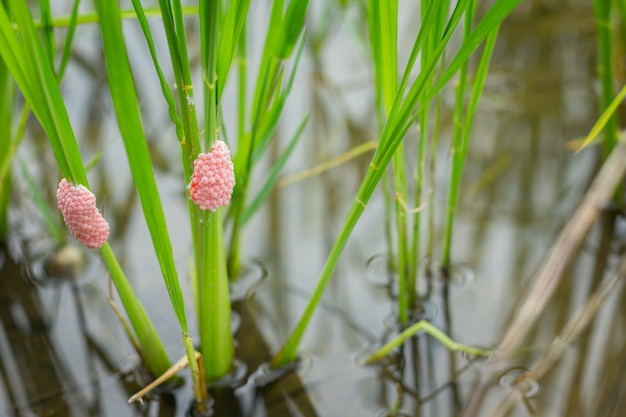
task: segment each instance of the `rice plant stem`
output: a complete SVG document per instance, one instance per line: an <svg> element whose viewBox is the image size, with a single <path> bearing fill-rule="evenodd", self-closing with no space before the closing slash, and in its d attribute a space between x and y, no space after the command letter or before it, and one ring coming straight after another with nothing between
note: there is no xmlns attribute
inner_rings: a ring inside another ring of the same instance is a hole
<svg viewBox="0 0 626 417"><path fill-rule="evenodd" d="M0 58L0 139L0 170L0 243L6 239L8 232L8 209L11 198L12 185L9 169L16 148L15 141L11 140L12 134L12 123L14 107L15 90L13 81L7 68L2 58Z"/></svg>
<svg viewBox="0 0 626 417"><path fill-rule="evenodd" d="M42 29L42 38L43 42L44 50L47 56L49 63L53 63L56 50L55 40L54 33L54 28L52 22L52 14L50 6L50 0L40 0L40 5Z"/></svg>
<svg viewBox="0 0 626 417"><path fill-rule="evenodd" d="M78 22L78 12L79 8L80 0L74 0L69 20L67 33L65 39L62 56L57 73L57 77L60 81L62 79L68 62L71 55L71 50L72 42L74 38L75 30L77 26ZM54 25L54 20L51 24Z"/></svg>
<svg viewBox="0 0 626 417"><path fill-rule="evenodd" d="M594 0L593 3L597 29L597 47L598 51L597 64L597 72L600 82L600 111L608 109L614 96L614 84L612 54L612 30L610 17L613 1L609 0ZM605 129L603 152L605 158L609 155L614 146L617 141L617 120L613 115L607 122Z"/></svg>
<svg viewBox="0 0 626 417"><path fill-rule="evenodd" d="M244 26L244 29L241 34L238 41L237 54L238 84L238 105L237 134L240 139L245 135L245 123L247 115L246 110L247 78L247 70L248 66L247 59L247 33Z"/></svg>
<svg viewBox="0 0 626 417"><path fill-rule="evenodd" d="M80 14L77 15L77 25L81 25L98 23L99 19L97 13L94 11ZM62 28L72 26L72 13L68 16L52 17L52 21L51 23L54 28ZM123 20L135 19L137 17L134 9L125 9L120 11L120 18ZM161 8L153 7L143 9L147 17L162 17ZM198 6L183 6L182 11L183 15L193 16L198 14ZM41 30L43 26L41 19L35 19L34 23L37 29ZM18 29L16 25L14 29Z"/></svg>
<svg viewBox="0 0 626 417"><path fill-rule="evenodd" d="M228 272L226 266L226 257L223 238L222 221L219 210L215 212L201 212L201 220L196 224L199 234L199 249L196 255L196 264L198 268L199 316L200 336L205 378L210 381L224 376L231 370L234 357L234 347L231 329L231 310L228 283ZM199 4L200 31L202 40L201 47L204 100L205 149L209 149L218 137L218 92L217 67L218 37L220 29L221 0L201 0Z"/></svg>
<svg viewBox="0 0 626 417"><path fill-rule="evenodd" d="M146 365L154 376L159 375L165 372L169 368L171 364L164 348L159 338L154 337L157 333L147 314L135 295L108 243L100 248L100 252L109 272L109 274L115 286L142 349L143 356L146 361Z"/></svg>
<svg viewBox="0 0 626 417"><path fill-rule="evenodd" d="M235 177L237 182L233 191L231 206L229 214L233 221L232 225L230 245L228 256L228 269L230 276L234 279L238 278L240 267L241 233L241 222L246 200L249 176L252 168L253 158L253 153L256 144L262 117L271 97L270 85L275 83L279 68L279 62L271 56L270 48L272 39L268 33L256 87L252 108L252 125L250 133L239 138L240 140L234 161L235 167ZM275 1L273 9L277 7Z"/></svg>
<svg viewBox="0 0 626 417"><path fill-rule="evenodd" d="M454 351L460 351L473 356L488 356L493 353L491 350L476 348L464 345L456 342L443 332L434 326L429 322L425 320L420 320L402 332L376 351L365 360L365 364L371 364L382 359L407 340L419 332L423 331L438 341L448 349Z"/></svg>
<svg viewBox="0 0 626 417"><path fill-rule="evenodd" d="M446 210L446 216L444 230L444 236L441 266L444 271L448 271L450 266L450 261L452 233L454 218L460 185L461 175L464 159L463 150L464 144L463 144L465 124L465 94L469 64L467 60L460 68L458 81L455 87L455 102L453 114L453 133L452 142L450 150L451 158L451 167L449 180L448 199ZM476 0L470 0L470 3L465 13L463 36L464 42L470 35L475 12L476 4Z"/></svg>

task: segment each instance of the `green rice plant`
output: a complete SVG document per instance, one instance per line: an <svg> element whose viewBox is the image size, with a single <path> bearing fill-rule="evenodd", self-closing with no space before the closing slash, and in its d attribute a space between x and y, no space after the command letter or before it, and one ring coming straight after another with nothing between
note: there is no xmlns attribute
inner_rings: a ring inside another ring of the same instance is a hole
<svg viewBox="0 0 626 417"><path fill-rule="evenodd" d="M417 56L423 48L428 33L435 27L435 20L427 18L435 11L434 2L429 3L424 19L417 35L408 61L394 95L393 104L388 113L378 146L355 198L319 278L318 282L304 312L283 348L277 353L272 362L272 366L280 366L294 361L303 335L333 273L342 252L354 227L364 210L393 156L422 110L452 78L474 51L485 39L516 6L520 0L496 0L468 36L464 38L452 61L444 68L434 85L428 85L427 81L436 68L453 33L469 4L469 0L459 0L446 23L443 34L432 53L431 58L420 70L419 76L413 81L409 81Z"/></svg>
<svg viewBox="0 0 626 417"><path fill-rule="evenodd" d="M226 133L220 117L222 96L234 58L238 57L239 80L238 129L237 152L234 157L236 184L228 217L231 222L230 265L227 269L222 221L225 213L220 209L213 213L199 209L192 201L188 199L195 258L190 272L199 322L200 343L206 379L211 382L231 371L234 356L233 337L230 327L229 276L237 277L239 269L239 252L241 229L258 208L278 179L278 174L300 138L305 122L299 128L261 189L250 205L246 206L247 188L252 169L267 148L293 82L295 67L284 85L285 60L290 57L301 34L308 1L291 1L285 11L285 1L273 1L270 22L251 111L252 124L249 132L245 132L246 106L246 51L245 26L250 0L231 1L222 6L220 2L200 2L198 12L200 28L203 93L203 113L204 129L199 131L182 7L179 1L161 0L159 4L176 85L176 97L172 95L157 56L145 13L138 1L133 1L135 13L144 33L170 114L182 149L183 176L186 184L192 176L195 159L202 150L208 151L215 142ZM297 55L298 59L304 43L300 42Z"/></svg>
<svg viewBox="0 0 626 417"><path fill-rule="evenodd" d="M475 111L479 100L481 96L488 71L490 61L499 30L498 24L487 37L479 64L475 74L474 83L469 103L465 106L465 91L467 84L468 69L467 62L461 69L457 86L456 99L454 110L454 121L452 145L450 151L452 161L449 182L449 191L444 230L444 236L441 267L445 274L449 274L451 262L451 251L454 221L461 185L463 165L467 155ZM466 15L464 37L468 37L473 19L474 10Z"/></svg>
<svg viewBox="0 0 626 417"><path fill-rule="evenodd" d="M414 189L415 211L413 218L412 240L410 253L413 257L409 263L408 279L409 297L409 308L417 309L418 305L416 288L420 265L422 220L424 208L428 207L427 230L427 244L424 251L427 262L425 268L426 276L430 275L430 262L434 254L435 219L434 217L435 211L433 206L435 190L435 167L439 138L440 124L439 126L441 103L440 96L438 92L431 101L435 102L424 105L419 116L419 138L417 160L417 166L414 173ZM427 36L421 56L421 65L427 65L444 30L449 7L449 2L439 2L438 7L435 11L435 27ZM426 18L425 12L429 2L423 0L421 4L422 14L422 19ZM432 85L435 76L434 72L426 81L427 85ZM425 179L429 176L429 185L425 188ZM431 122L431 107L434 112L433 120ZM426 97L424 91L422 101ZM441 65L443 69L443 61Z"/></svg>
<svg viewBox="0 0 626 417"><path fill-rule="evenodd" d="M397 58L398 0L390 1L369 0L368 22L370 33L370 39L375 70L376 97L379 125L380 127L388 117L394 102L398 81ZM394 212L396 231L396 267L398 278L398 311L399 321L404 324L408 321L408 298L407 277L409 258L408 230L406 204L408 197L405 170L405 158L403 144L400 144L393 157L393 188Z"/></svg>
<svg viewBox="0 0 626 417"><path fill-rule="evenodd" d="M230 327L230 303L228 295L228 280L220 210L214 213L202 210L188 199L194 250L194 261L190 272L198 316L203 367L202 372L209 382L227 374L232 366L234 354L233 336ZM135 10L148 44L161 85L161 89L168 104L171 118L175 125L182 152L183 171L185 184L192 177L194 161L203 148L201 144L186 41L182 7L179 1L163 1L159 3L175 78L178 103L172 94L157 58L153 41L141 4L134 0ZM216 58L221 11L219 2L202 2L198 10L200 18L205 130L204 148L207 152L218 138L217 62ZM193 367L193 350L188 350L189 365ZM234 13L242 10L232 6L230 10Z"/></svg>
<svg viewBox="0 0 626 417"><path fill-rule="evenodd" d="M234 157L236 184L232 198L232 205L227 217L232 221L230 244L228 255L228 269L232 278L237 278L241 265L241 231L243 227L274 185L278 175L271 175L256 196L252 198L252 204L248 205L249 182L255 166L268 148L291 89L303 47L304 23L308 6L308 0L293 0L285 7L285 0L275 0L272 4L264 46L251 105L248 113L245 106L247 65L239 64L239 84L238 133L237 151ZM305 123L305 117L298 130L292 137L279 160L284 164L301 136L301 131ZM295 50L296 54L291 72L286 76L286 63ZM239 48L239 63L246 62L246 48ZM247 113L251 117L247 131L245 122ZM243 38L239 44L245 43Z"/></svg>
<svg viewBox="0 0 626 417"><path fill-rule="evenodd" d="M432 150L431 159L431 173L433 170L438 140L429 138L429 104L424 104L419 114L419 133L417 165L407 172L403 147L401 143L393 158L393 192L385 192L385 198L393 198L394 204L393 220L388 212L387 225L395 224L395 252L391 247L389 252L394 254L392 263L398 278L398 318L400 323L407 324L410 311L418 307L417 281L421 252L420 247L421 219L427 198L423 195L429 144ZM465 93L468 82L469 62L465 62L460 68L456 91L453 137L451 149L451 166L449 202L447 207L443 246L442 269L449 270L452 228L460 184L463 162L467 154L469 135L477 102L480 97L497 33L497 27L489 37L478 69L470 103L466 106ZM397 86L397 2L384 2L370 0L368 20L375 72L378 120L386 120L394 98L393 94ZM426 34L421 53L421 65L427 66L438 41L442 36L447 19L448 3L422 1L422 18L434 21L432 29ZM465 12L463 36L467 38L471 32L477 1L471 0ZM432 257L433 241L434 208L430 207L429 221L431 226L428 256ZM408 193L407 180L413 173L414 189L412 198ZM431 86L435 75L433 71L424 83ZM409 230L409 216L412 212L413 225ZM422 93L425 98L426 88Z"/></svg>
<svg viewBox="0 0 626 417"><path fill-rule="evenodd" d="M612 33L611 13L614 1L610 0L594 0L593 4L597 30L597 72L600 83L600 108L601 112L607 109L610 105L615 93L614 87ZM618 134L617 120L615 116L611 116L608 120L604 130L603 153L605 159L609 154L617 142Z"/></svg>
<svg viewBox="0 0 626 417"><path fill-rule="evenodd" d="M6 7L0 7L0 55L23 96L42 126L47 135L61 172L71 183L89 186L78 147L51 63L39 38L29 9L25 1L11 2L11 16L14 20L19 34L18 38ZM162 374L171 364L157 334L145 311L136 297L109 245L105 243L101 248L101 253L142 348L141 354L146 365L153 374Z"/></svg>
<svg viewBox="0 0 626 417"><path fill-rule="evenodd" d="M11 159L11 153L10 148L14 145L12 137L12 126L14 94L14 85L7 67L4 62L0 57L0 241L4 241L8 233L8 210L12 188L11 185L11 177L9 168Z"/></svg>

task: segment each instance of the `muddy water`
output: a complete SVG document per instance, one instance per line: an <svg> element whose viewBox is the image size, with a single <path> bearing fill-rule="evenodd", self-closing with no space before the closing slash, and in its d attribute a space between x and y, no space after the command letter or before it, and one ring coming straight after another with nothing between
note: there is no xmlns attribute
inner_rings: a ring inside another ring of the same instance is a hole
<svg viewBox="0 0 626 417"><path fill-rule="evenodd" d="M303 309L368 161L364 157L320 176L279 189L246 230L245 252L250 268L247 278L253 282L267 271L262 285L236 304L237 352L243 377L236 390L223 390L217 398L217 416L386 416L403 392L399 415L454 416L469 400L485 366L449 352L425 335L411 342L382 366L364 367L357 363L363 354L394 332L394 306L386 286L383 206L379 195L374 198L354 232L323 302L303 340L300 370L262 388L245 380L282 345ZM573 1L566 7L526 1L502 26L485 92L478 111L468 159L453 251L457 272L449 288L450 335L468 345L493 346L498 342L526 283L579 200L596 166L595 149L576 155L568 150L569 141L585 135L596 117L594 22L590 5ZM125 404L138 387L142 377L134 371L137 360L106 300L109 289L104 270L96 256L89 256L89 267L75 280L56 279L43 274L42 258L51 250L23 181L17 180L18 195L11 217L14 235L0 254L0 416L184 416L191 401L189 388L154 396L143 406ZM285 170L293 174L375 137L371 76L361 41L359 9L336 10L324 2L314 2L308 50L296 81L298 86L278 134L287 138L305 112L312 111L309 132ZM67 85L68 102L86 160L104 145L107 153L89 177L98 195L106 195L106 210L113 227L112 245L173 358L183 356L178 331L124 163L123 146L117 137L94 44L96 33L83 27L67 78L86 87L76 90ZM590 331L564 355L558 366L521 401L514 415L603 416L621 408L625 335L620 330L621 289L606 305ZM174 134L160 101L136 25L127 25L134 64L143 72L137 79L145 120L157 163L157 174L181 277L186 275L190 239ZM483 415L506 394L515 379L552 340L575 309L584 303L596 277L615 260L599 226L584 246L576 262L526 342L526 347L492 384L484 399ZM446 192L446 147L442 145L436 171L435 218L440 231ZM445 326L443 286L435 281L433 294L423 313L439 327ZM43 156L32 174L43 178L51 161ZM25 144L25 157L39 156L44 148ZM410 18L401 24L401 34L411 34ZM444 108L452 103L452 90L443 96ZM185 283L184 293L191 306L190 290ZM41 180L51 191L56 184ZM327 32L321 32L322 22L328 23ZM442 140L450 136L444 125Z"/></svg>

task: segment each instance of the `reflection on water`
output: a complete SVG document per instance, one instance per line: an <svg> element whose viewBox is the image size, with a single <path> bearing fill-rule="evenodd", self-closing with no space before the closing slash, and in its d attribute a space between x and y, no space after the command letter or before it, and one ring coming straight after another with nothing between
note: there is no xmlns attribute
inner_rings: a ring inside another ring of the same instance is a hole
<svg viewBox="0 0 626 417"><path fill-rule="evenodd" d="M385 253L382 201L375 197L355 230L339 268L303 342L303 363L298 370L275 381L266 378L262 368L285 340L302 311L369 160L364 156L345 166L278 191L246 230L245 254L261 261L270 275L253 293L239 287L233 303L238 317L237 356L253 376L235 389L218 389L214 411L217 416L383 416L397 409L397 415L456 416L470 402L486 363L450 352L425 335L409 341L393 356L377 366L362 367L357 360L364 350L395 335L393 282L383 275L385 260L376 259L376 274L365 264L376 254ZM567 151L568 141L585 135L596 117L594 21L590 3L572 1L557 9L546 2L528 1L505 21L495 50L491 71L475 122L453 252L454 259L474 275L466 282L442 283L435 275L432 287L424 286L422 293L430 292L431 320L461 343L478 346L496 345L523 288L581 196L596 166L594 150L576 154ZM0 416L52 415L57 416L184 416L191 401L190 388L153 396L145 406L125 404L138 387L137 375L127 373L138 363L105 299L108 291L105 272L92 259L90 280L34 281L24 271L29 253L38 252L42 227L24 218L36 218L26 199L19 198L20 210L12 210L12 226L18 233L10 252L0 251ZM311 129L286 169L293 174L375 137L372 81L359 28L361 11L356 5L340 8L329 1L312 4L310 42L297 81L297 90L284 118L284 131L292 132L304 112L311 110ZM124 154L108 108L99 58L94 52L95 28L84 27L67 75L84 89L67 89L72 119L85 138L81 146L86 160L104 147L102 162L90 174L98 195L106 196L106 215L113 227L112 244L173 359L183 355L178 329L141 216L126 167L118 161ZM519 402L514 415L605 416L625 408L623 390L626 336L621 330L626 311L622 285L601 311L591 329L566 351L558 366ZM529 367L615 263L614 223L624 220L609 212L597 226L522 349L483 394L481 411L488 412L524 374L517 371ZM152 148L160 168L156 171L181 277L185 275L191 245L173 129L163 125L167 110L153 95L157 81L147 62L133 61L143 74L137 81ZM435 180L445 188L447 152L443 146ZM435 191L435 219L441 223L446 190ZM132 22L127 24L130 45L142 45L142 39ZM40 148L26 144L26 157L39 156ZM52 196L54 185L49 177L43 184ZM401 24L401 35L411 23L408 14ZM191 327L195 329L195 312L188 311ZM444 93L444 105L450 105L452 92ZM191 300L189 285L184 282L185 297Z"/></svg>

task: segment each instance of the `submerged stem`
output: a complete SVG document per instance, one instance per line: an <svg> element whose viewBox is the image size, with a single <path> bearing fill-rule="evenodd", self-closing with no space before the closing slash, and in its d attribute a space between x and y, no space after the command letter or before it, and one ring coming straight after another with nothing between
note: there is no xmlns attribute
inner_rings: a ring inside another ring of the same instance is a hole
<svg viewBox="0 0 626 417"><path fill-rule="evenodd" d="M402 344L408 339L420 331L423 331L433 337L450 350L455 351L460 351L475 356L488 356L492 354L492 350L470 347L456 342L443 332L426 320L420 320L408 328L383 346L371 355L365 360L365 364L371 364L382 359L386 356L394 349Z"/></svg>

